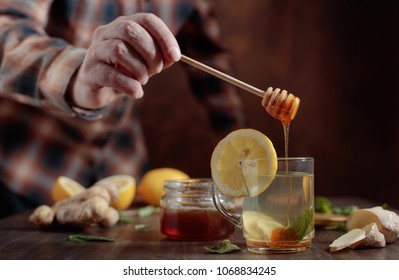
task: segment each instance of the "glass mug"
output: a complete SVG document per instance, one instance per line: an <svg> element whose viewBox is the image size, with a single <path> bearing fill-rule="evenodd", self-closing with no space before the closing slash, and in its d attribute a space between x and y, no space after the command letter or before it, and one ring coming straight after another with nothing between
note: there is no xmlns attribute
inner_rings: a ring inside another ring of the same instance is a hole
<svg viewBox="0 0 399 280"><path fill-rule="evenodd" d="M267 159L250 159L241 161L241 166L247 187L270 183L266 190L254 196L243 197L242 214L238 215L223 207L218 198L217 188L213 185L213 199L216 207L224 217L237 226L243 229L243 234L249 251L257 253L285 253L305 251L310 248L314 234L314 159L310 157L278 158L278 165L276 174L267 174L262 167L266 164Z"/></svg>
<svg viewBox="0 0 399 280"><path fill-rule="evenodd" d="M199 178L195 179L169 180L164 181L164 187L165 195L161 198L160 229L161 233L174 240L195 241L219 240L226 238L233 233L235 228L233 224L220 215L214 204L212 196L212 187L213 183L212 179L206 178ZM235 211L235 202L233 198L220 195L217 196L218 201L222 201L226 211Z"/></svg>

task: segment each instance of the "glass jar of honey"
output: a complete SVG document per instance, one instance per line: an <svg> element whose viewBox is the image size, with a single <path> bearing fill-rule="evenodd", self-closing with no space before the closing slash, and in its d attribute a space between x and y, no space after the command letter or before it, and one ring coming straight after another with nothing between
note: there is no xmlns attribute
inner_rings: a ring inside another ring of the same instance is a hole
<svg viewBox="0 0 399 280"><path fill-rule="evenodd" d="M234 232L234 225L226 219L219 213L214 205L212 194L212 179L185 179L183 180L165 180L164 185L165 194L161 199L161 210L160 227L161 233L172 239L191 241L196 241L217 240L226 238ZM225 208L234 211L235 203L233 198L219 195L220 201Z"/></svg>

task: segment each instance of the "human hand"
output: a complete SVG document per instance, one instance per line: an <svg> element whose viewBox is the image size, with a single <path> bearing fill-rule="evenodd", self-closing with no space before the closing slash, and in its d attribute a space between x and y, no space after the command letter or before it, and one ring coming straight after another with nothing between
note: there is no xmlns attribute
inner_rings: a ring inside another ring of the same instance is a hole
<svg viewBox="0 0 399 280"><path fill-rule="evenodd" d="M134 15L120 17L108 24L99 27L95 30L92 41L81 66L71 82L68 98L77 106L89 109L97 109L110 104L118 94L124 93L138 99L143 96L142 86L146 84L149 78L158 73L180 59L180 50L176 39L164 23L159 18L152 14L139 13Z"/></svg>

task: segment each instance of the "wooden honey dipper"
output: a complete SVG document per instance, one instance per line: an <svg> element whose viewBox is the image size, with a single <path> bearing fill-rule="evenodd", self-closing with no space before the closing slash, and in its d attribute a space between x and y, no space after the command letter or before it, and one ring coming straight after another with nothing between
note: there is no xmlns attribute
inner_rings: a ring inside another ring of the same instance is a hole
<svg viewBox="0 0 399 280"><path fill-rule="evenodd" d="M262 97L262 105L265 109L270 115L284 123L288 123L292 121L295 117L297 113L300 103L300 99L289 93L285 90L281 90L278 88L274 89L270 86L265 92L259 89L243 82L226 74L199 62L195 60L184 55L181 56L181 61L186 63L203 71L215 76L236 86L249 92Z"/></svg>

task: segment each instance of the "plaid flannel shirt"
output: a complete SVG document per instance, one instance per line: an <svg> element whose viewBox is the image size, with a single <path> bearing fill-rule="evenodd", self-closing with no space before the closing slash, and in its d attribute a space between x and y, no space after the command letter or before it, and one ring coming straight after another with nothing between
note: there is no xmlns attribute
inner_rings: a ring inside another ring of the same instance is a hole
<svg viewBox="0 0 399 280"><path fill-rule="evenodd" d="M125 96L101 111L101 118L90 120L92 115L99 116L96 112L80 112L78 108L71 108L63 98L70 79L81 63L96 27L110 22L118 16L142 12L151 12L161 17L176 36L183 52L225 72L230 72L225 50L221 47L219 31L213 8L213 1L106 0L0 0L0 189L0 195L4 201L0 211L15 212L44 203L51 204L50 191L57 177L64 174L88 187L100 178L116 174L130 174L139 180L146 167L148 158L140 124L138 102ZM239 127L244 123L240 103L234 88L191 67L186 67L193 92L209 111L210 119L216 131L223 132Z"/></svg>

